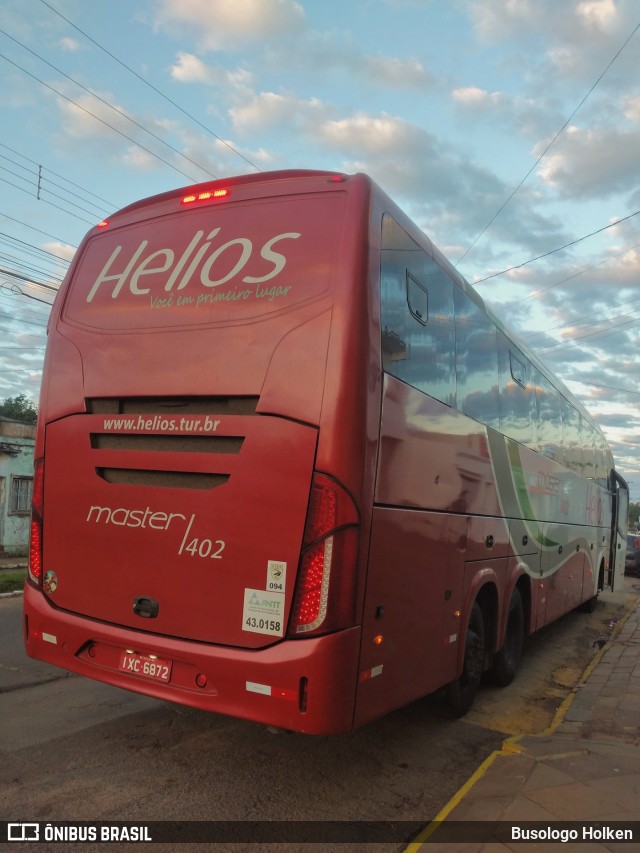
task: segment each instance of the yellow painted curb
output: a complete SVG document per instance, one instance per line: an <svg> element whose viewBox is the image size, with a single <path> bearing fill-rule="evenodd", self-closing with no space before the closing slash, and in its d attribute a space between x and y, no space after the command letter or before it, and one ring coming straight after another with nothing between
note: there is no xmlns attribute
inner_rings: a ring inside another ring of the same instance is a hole
<svg viewBox="0 0 640 853"><path fill-rule="evenodd" d="M620 619L613 630L611 636L586 667L578 683L569 693L557 710L550 724L544 731L531 735L517 735L507 738L503 743L500 749L493 752L488 756L465 783L441 810L405 849L402 853L418 853L423 843L437 830L439 826L463 799L466 795L483 776L498 757L502 755L520 755L527 751L519 747L519 740L523 737L543 737L553 733L558 726L562 723L578 691L587 680L610 647L632 614L638 607L639 602L635 601L629 605L626 613Z"/></svg>

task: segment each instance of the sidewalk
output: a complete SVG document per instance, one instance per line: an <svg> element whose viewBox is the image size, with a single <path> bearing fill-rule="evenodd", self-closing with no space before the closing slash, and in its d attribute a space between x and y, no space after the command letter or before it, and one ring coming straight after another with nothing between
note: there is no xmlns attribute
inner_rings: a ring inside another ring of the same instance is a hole
<svg viewBox="0 0 640 853"><path fill-rule="evenodd" d="M567 843L517 842L505 837L505 826L497 827L491 840L468 843L469 826L460 826L461 822L541 823L557 828L574 824L599 822L605 825L618 821L627 824L640 821L640 603L635 606L585 672L582 680L562 705L549 729L541 734L517 736L505 741L501 750L492 754L408 849L407 853L427 853L439 847L457 853L493 853L542 849L547 853L556 850L567 850ZM638 823L634 844L617 841L575 842L591 853L603 850L638 850ZM454 840L458 826L460 841ZM574 843L568 849L579 849Z"/></svg>
<svg viewBox="0 0 640 853"><path fill-rule="evenodd" d="M27 569L29 560L27 556L4 556L0 558L0 570L4 570Z"/></svg>

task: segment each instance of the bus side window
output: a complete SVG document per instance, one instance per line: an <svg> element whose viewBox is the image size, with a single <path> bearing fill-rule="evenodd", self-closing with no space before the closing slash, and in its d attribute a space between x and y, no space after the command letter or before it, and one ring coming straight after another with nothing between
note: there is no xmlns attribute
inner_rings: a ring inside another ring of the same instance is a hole
<svg viewBox="0 0 640 853"><path fill-rule="evenodd" d="M381 265L382 355L384 370L411 385L448 405L453 405L455 396L453 301L453 284L440 267L391 217L385 215L383 219Z"/></svg>
<svg viewBox="0 0 640 853"><path fill-rule="evenodd" d="M550 458L559 462L563 462L562 445L562 420L561 397L554 387L537 370L534 371L536 394L537 414L536 435L538 451Z"/></svg>
<svg viewBox="0 0 640 853"><path fill-rule="evenodd" d="M454 293L456 338L455 342L456 360L457 408L464 413L495 429L499 428L498 360L497 353L497 330L491 318L480 309L467 293L456 287Z"/></svg>
<svg viewBox="0 0 640 853"><path fill-rule="evenodd" d="M562 426L564 463L569 469L578 473L582 474L582 464L580 448L581 437L580 436L580 416L578 412L569 401L562 397L561 399L562 411Z"/></svg>
<svg viewBox="0 0 640 853"><path fill-rule="evenodd" d="M595 431L595 480L605 488L607 485L609 472L612 466L612 461L608 447L603 435L599 431Z"/></svg>
<svg viewBox="0 0 640 853"><path fill-rule="evenodd" d="M531 383L531 368L529 362L520 352L515 350L507 338L499 331L498 336L498 351L500 394L500 429L505 435L526 446L533 447L534 441L535 393Z"/></svg>
<svg viewBox="0 0 640 853"><path fill-rule="evenodd" d="M596 432L587 419L580 415L581 422L580 435L580 451L582 467L581 472L584 477L591 479L595 479L595 438Z"/></svg>

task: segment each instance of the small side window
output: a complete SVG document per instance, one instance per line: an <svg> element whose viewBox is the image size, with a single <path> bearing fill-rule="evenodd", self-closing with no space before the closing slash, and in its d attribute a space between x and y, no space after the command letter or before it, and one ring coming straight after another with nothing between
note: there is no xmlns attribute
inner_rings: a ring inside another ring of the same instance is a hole
<svg viewBox="0 0 640 853"><path fill-rule="evenodd" d="M510 350L510 364L511 376L520 387L526 390L527 380L527 373L525 365L518 359L514 352Z"/></svg>
<svg viewBox="0 0 640 853"><path fill-rule="evenodd" d="M428 294L425 288L407 271L406 275L407 289L407 297L409 309L413 317L419 321L422 325L426 325L428 320Z"/></svg>

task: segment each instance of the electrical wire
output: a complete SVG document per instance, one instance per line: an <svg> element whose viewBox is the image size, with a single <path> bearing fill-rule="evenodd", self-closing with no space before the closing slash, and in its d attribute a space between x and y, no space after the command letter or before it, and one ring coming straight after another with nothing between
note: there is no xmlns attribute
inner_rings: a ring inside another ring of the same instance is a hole
<svg viewBox="0 0 640 853"><path fill-rule="evenodd" d="M63 239L35 227L34 226L0 211L0 217L7 219L20 225L36 232L72 249L76 250L78 247Z"/></svg>
<svg viewBox="0 0 640 853"><path fill-rule="evenodd" d="M175 108L209 134L259 172L263 171L256 164L204 124L130 67L70 20L52 5L44 0L39 1L107 55Z"/></svg>
<svg viewBox="0 0 640 853"><path fill-rule="evenodd" d="M626 40L606 66L597 79L567 119L560 129L554 136L528 171L523 178L487 224L477 236L469 247L455 264L456 268L470 252L495 220L506 207L550 149L601 81L609 69L620 55L629 42L640 28L640 23L638 23Z"/></svg>
<svg viewBox="0 0 640 853"><path fill-rule="evenodd" d="M192 159L177 149L169 143L137 121L122 110L111 103L73 78L28 47L0 28L0 32L12 41L71 82L116 113L121 117L125 119L167 147L176 154L202 171L211 178L216 179L219 177Z"/></svg>
<svg viewBox="0 0 640 853"><path fill-rule="evenodd" d="M590 233L549 251L539 255L519 264L510 267L476 280L472 282L474 287L481 283L515 270L519 269L536 261L547 257L560 251L562 251L587 239L601 233L626 221L639 214L640 210L634 212Z"/></svg>
<svg viewBox="0 0 640 853"><path fill-rule="evenodd" d="M640 325L640 319L636 318L631 319L598 331L577 336L566 342L561 342L538 349L537 352L555 354L558 350L562 350L566 348L573 348L580 341L589 338L599 336L603 338L616 334L625 326L630 327L624 330L627 331Z"/></svg>
<svg viewBox="0 0 640 853"><path fill-rule="evenodd" d="M38 77L5 55L0 53L0 58L4 60L58 96L93 118L115 133L121 136L150 155L185 177L192 183L197 183L197 180L142 144L118 129L105 120L95 114Z"/></svg>
<svg viewBox="0 0 640 853"><path fill-rule="evenodd" d="M571 379L567 378L565 382L575 382L589 387L600 388L620 392L626 394L637 396L640 396L640 391L635 391L628 389L602 384L594 383L572 378Z"/></svg>
<svg viewBox="0 0 640 853"><path fill-rule="evenodd" d="M504 303L503 307L508 308L518 305L543 293L553 288L576 278L587 272L606 264L618 258L639 247L640 243L626 248L620 252L609 256L596 264L590 265L581 269L577 272L547 286L539 289L518 300L514 300Z"/></svg>
<svg viewBox="0 0 640 853"><path fill-rule="evenodd" d="M48 189L42 182L38 180L38 175L33 175L34 179L27 186L33 187L33 195L39 200L44 200L43 194L45 193L63 202L72 204L79 210L93 217L94 221L103 217L103 212L97 214L93 211L79 205L72 200L68 199L63 196ZM28 182L28 179L0 165L0 170L7 173L13 177Z"/></svg>
<svg viewBox="0 0 640 853"><path fill-rule="evenodd" d="M74 213L46 199L42 198L40 200L64 213L87 224L91 225L95 225L95 218L93 221L85 219L85 218ZM0 181L28 195L33 199L34 195L30 191L11 182L4 178L0 178Z"/></svg>
<svg viewBox="0 0 640 853"><path fill-rule="evenodd" d="M3 232L0 232L0 243L4 243L13 248L18 249L26 254L30 254L39 257L39 255L46 255L56 260L50 262L47 258L38 258L45 263L51 263L57 266L63 265L68 266L70 262L68 259L54 253L50 251L26 242ZM20 244L19 246L14 246L15 243Z"/></svg>
<svg viewBox="0 0 640 853"><path fill-rule="evenodd" d="M116 205L92 192L92 191L80 185L60 174L48 168L47 171L69 184L87 193L106 205L111 210L116 209L120 205ZM33 165L40 168L42 164L40 164L5 144L0 142L0 147L4 148L10 151L14 154L21 157Z"/></svg>
<svg viewBox="0 0 640 853"><path fill-rule="evenodd" d="M605 318L604 320L594 321L586 323L581 323L580 320L593 315L583 315L575 320L560 324L547 330L538 331L519 335L529 346L536 347L535 340L539 338L544 338L552 331L573 327L577 329L585 329L606 322L612 321L624 316L629 316L629 313L619 315ZM612 307L621 307L632 303L638 301L638 297L625 303L621 303Z"/></svg>

